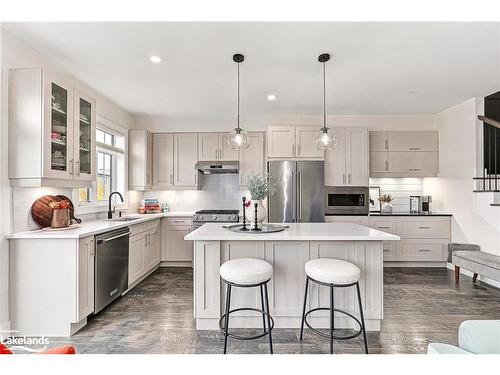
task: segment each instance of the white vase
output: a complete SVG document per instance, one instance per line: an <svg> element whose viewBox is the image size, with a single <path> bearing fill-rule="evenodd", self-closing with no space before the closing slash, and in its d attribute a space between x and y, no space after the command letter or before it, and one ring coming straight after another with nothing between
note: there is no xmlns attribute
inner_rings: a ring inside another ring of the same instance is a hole
<svg viewBox="0 0 500 375"><path fill-rule="evenodd" d="M267 218L267 211L263 203L263 200L258 200L260 201L256 201L257 205L257 221L260 226ZM255 207L253 202L250 208L249 206L250 211L251 209L250 215L252 226L255 222Z"/></svg>
<svg viewBox="0 0 500 375"><path fill-rule="evenodd" d="M381 209L382 213L392 213L393 209L392 203L388 202L384 202L382 205Z"/></svg>

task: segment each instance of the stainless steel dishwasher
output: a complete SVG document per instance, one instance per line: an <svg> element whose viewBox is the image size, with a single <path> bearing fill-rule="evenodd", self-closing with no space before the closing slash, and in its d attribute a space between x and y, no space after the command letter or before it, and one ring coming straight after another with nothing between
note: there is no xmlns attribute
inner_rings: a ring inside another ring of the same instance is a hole
<svg viewBox="0 0 500 375"><path fill-rule="evenodd" d="M129 249L129 237L130 233L128 227L126 227L95 236L96 249L95 262L95 306L94 313L97 313L121 295L128 287L128 271Z"/></svg>

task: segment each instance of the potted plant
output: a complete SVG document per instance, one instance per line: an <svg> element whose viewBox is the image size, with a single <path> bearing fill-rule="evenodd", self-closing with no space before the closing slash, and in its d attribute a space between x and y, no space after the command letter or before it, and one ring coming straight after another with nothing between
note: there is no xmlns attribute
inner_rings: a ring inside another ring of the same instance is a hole
<svg viewBox="0 0 500 375"><path fill-rule="evenodd" d="M252 201L257 202L257 220L259 224L265 221L267 217L266 207L265 209L263 202L268 196L272 196L278 189L278 182L280 181L275 181L270 174L265 173L263 174L251 174L247 179L247 187L250 193ZM252 211L252 215L251 220L254 221L255 219L255 211Z"/></svg>
<svg viewBox="0 0 500 375"><path fill-rule="evenodd" d="M382 213L392 213L393 209L392 203L391 203L393 200L393 196L392 198L391 194L382 194L378 199L381 203L382 204L381 209Z"/></svg>

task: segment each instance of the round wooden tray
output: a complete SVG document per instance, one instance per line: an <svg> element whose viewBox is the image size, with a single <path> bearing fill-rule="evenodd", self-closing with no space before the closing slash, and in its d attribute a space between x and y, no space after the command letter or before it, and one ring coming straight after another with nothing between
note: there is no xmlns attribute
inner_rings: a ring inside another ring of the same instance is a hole
<svg viewBox="0 0 500 375"><path fill-rule="evenodd" d="M253 226L247 223L247 229L243 230L243 224L237 224L235 225L224 227L233 232L245 234L266 234L280 232L289 227L276 224L262 224L256 231Z"/></svg>

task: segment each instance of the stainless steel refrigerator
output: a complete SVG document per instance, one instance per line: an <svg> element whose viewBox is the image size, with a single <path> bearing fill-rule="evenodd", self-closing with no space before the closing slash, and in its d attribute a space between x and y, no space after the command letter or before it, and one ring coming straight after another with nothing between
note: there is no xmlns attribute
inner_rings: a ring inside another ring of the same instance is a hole
<svg viewBox="0 0 500 375"><path fill-rule="evenodd" d="M270 161L268 164L268 172L275 179L279 179L279 188L277 192L268 199L268 222L273 223L314 222L324 222L325 210L324 167L324 161Z"/></svg>

